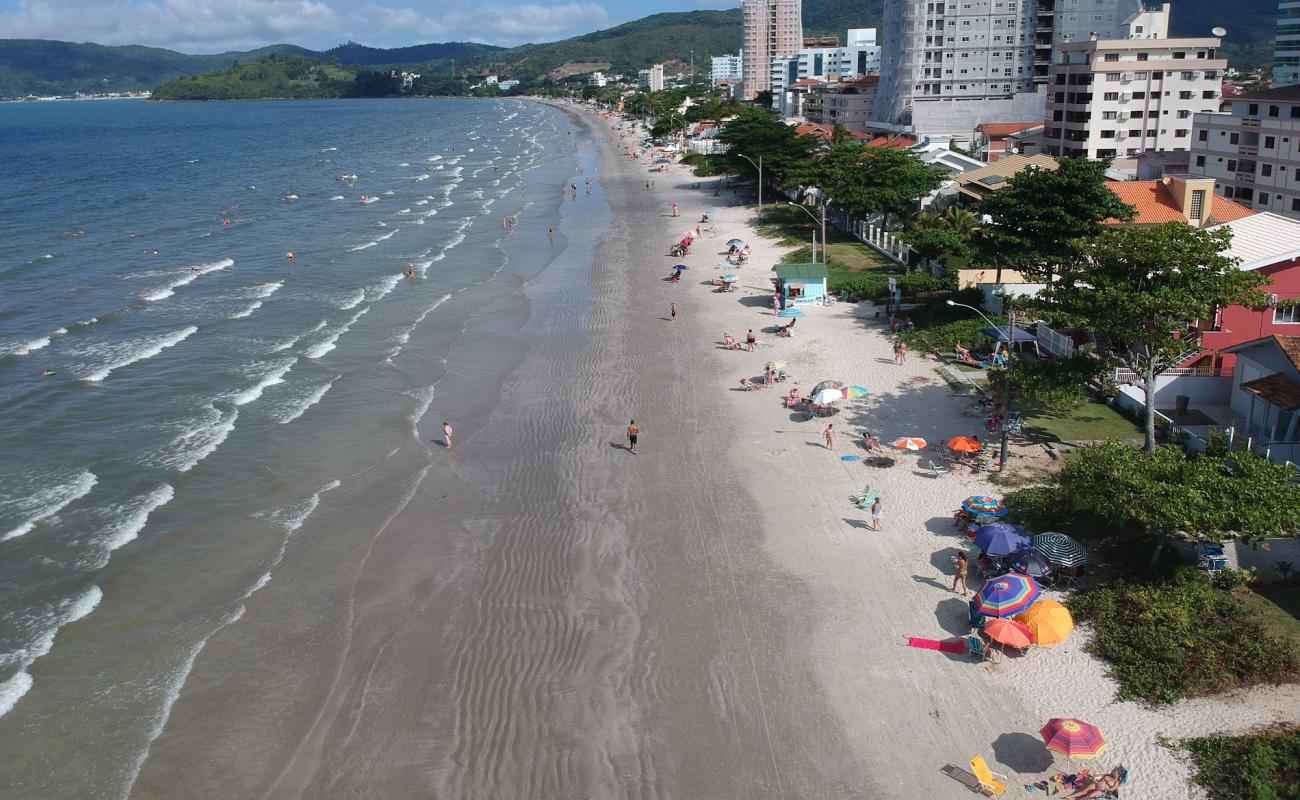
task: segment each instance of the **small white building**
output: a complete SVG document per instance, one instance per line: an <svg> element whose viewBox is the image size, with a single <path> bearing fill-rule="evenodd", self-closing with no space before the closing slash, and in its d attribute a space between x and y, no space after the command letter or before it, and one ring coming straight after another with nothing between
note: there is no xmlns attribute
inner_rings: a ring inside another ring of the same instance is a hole
<svg viewBox="0 0 1300 800"><path fill-rule="evenodd" d="M739 82L742 75L743 49L738 53L711 57L710 84L716 89L722 81L732 81Z"/></svg>

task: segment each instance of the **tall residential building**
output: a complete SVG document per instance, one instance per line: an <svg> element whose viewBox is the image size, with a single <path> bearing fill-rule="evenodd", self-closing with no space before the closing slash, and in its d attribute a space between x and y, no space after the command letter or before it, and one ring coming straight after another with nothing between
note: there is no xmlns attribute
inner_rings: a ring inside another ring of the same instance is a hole
<svg viewBox="0 0 1300 800"><path fill-rule="evenodd" d="M712 57L711 62L710 79L712 86L717 87L720 81L739 81L742 77L742 66L743 50L739 53Z"/></svg>
<svg viewBox="0 0 1300 800"><path fill-rule="evenodd" d="M770 90L771 61L775 58L787 58L796 55L802 47L802 0L742 0L744 28L742 70L742 99L751 100L759 93Z"/></svg>
<svg viewBox="0 0 1300 800"><path fill-rule="evenodd" d="M1281 87L1300 84L1300 3L1295 0L1283 0L1278 6L1273 67L1274 87Z"/></svg>
<svg viewBox="0 0 1300 800"><path fill-rule="evenodd" d="M1134 17L1131 24L1135 38L1085 41L1061 45L1050 71L1050 84L1043 143L1044 151L1056 155L1098 158L1131 156L1146 150L1173 151L1190 149L1194 114L1218 111L1220 100L1220 87L1227 60L1217 57L1219 38L1136 38L1154 30L1160 34L1167 32L1167 3L1162 17L1146 13Z"/></svg>
<svg viewBox="0 0 1300 800"><path fill-rule="evenodd" d="M1214 179L1216 193L1261 211L1269 211L1300 219L1300 84L1232 97L1230 113L1199 113L1194 116L1191 171Z"/></svg>
<svg viewBox="0 0 1300 800"><path fill-rule="evenodd" d="M640 87L651 92L656 92L663 91L665 86L664 77L664 69L663 64L654 64L651 68L638 71L638 83Z"/></svg>
<svg viewBox="0 0 1300 800"><path fill-rule="evenodd" d="M1046 84L1054 46L1091 37L1118 38L1122 22L1140 10L1139 0L885 0L881 80L874 118L881 123L924 132L967 136L981 121L1009 122L1041 118L1043 103L1041 87Z"/></svg>

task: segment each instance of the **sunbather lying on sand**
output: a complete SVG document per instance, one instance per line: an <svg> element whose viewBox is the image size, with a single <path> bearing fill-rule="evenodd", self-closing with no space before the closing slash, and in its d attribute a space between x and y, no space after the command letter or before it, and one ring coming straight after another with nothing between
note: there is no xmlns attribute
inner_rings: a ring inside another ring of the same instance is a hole
<svg viewBox="0 0 1300 800"><path fill-rule="evenodd" d="M742 345L738 343L730 333L724 332L723 344L726 349L736 350L743 349Z"/></svg>
<svg viewBox="0 0 1300 800"><path fill-rule="evenodd" d="M1097 798L1110 793L1117 795L1122 781L1123 766L1119 766L1110 772L1104 774L1093 779L1091 783L1069 795L1067 800L1073 800L1087 798Z"/></svg>

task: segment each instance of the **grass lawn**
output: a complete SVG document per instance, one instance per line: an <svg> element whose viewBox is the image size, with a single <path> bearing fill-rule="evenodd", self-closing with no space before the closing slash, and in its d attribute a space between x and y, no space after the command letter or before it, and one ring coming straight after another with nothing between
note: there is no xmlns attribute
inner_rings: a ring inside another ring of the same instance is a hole
<svg viewBox="0 0 1300 800"><path fill-rule="evenodd" d="M776 239L779 245L798 249L782 258L788 263L811 262L811 236L815 229L820 237L820 225L798 208L783 205L775 207L764 206L764 225L759 228L759 233L767 238ZM846 232L836 229L828 223L827 232L830 239L828 254L828 271L833 275L837 273L851 273L875 270L902 270L901 266L861 242Z"/></svg>
<svg viewBox="0 0 1300 800"><path fill-rule="evenodd" d="M1255 589L1241 589L1236 592L1237 597L1253 614L1266 631L1278 637L1292 640L1300 650L1300 587L1288 587L1268 586ZM1260 575L1267 580L1273 576Z"/></svg>
<svg viewBox="0 0 1300 800"><path fill-rule="evenodd" d="M1100 403L1088 403L1066 412L1059 412L1040 407L1013 403L1012 410L1019 410L1023 416L1025 432L1032 437L1064 442L1135 439L1143 437L1143 432L1138 426L1106 404Z"/></svg>

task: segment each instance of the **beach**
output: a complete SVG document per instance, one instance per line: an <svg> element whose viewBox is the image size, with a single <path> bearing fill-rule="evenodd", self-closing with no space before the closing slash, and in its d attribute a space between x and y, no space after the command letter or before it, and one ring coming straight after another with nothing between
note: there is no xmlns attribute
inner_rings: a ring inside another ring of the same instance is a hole
<svg viewBox="0 0 1300 800"><path fill-rule="evenodd" d="M105 600L67 628L34 670L35 688L0 723L38 724L51 692L74 685L91 721L145 690L132 683L81 686L85 670L114 651L113 622L145 619L134 640L171 638L164 709L121 759L76 746L87 734L69 717L7 767L20 797L52 797L48 775L84 775L85 796L315 798L961 798L968 790L941 770L982 754L1020 797L1023 785L1086 765L1050 757L1037 733L1049 717L1078 716L1104 728L1111 750L1092 766L1130 769L1126 797L1192 798L1187 765L1158 738L1241 731L1298 716L1300 689L1287 685L1152 709L1121 702L1081 628L1064 645L990 662L905 645L908 636L948 640L968 633L966 598L951 592L951 556L966 545L950 518L965 496L999 493L983 474L930 475L927 453L895 452L885 469L839 458L862 454L860 431L941 441L982 428L965 395L946 384L921 352L895 365L883 310L866 303L809 308L790 339L774 337L770 279L783 251L756 234L756 212L675 164L658 173L624 155L636 138L585 108L527 106L520 119L546 135L492 208L470 206L476 230L447 248L474 280L442 288L436 264L403 326L358 343L354 337L389 312L339 292L330 326L303 341L303 361L323 360L339 385L305 416L314 435L267 439L266 451L295 447L293 503L282 473L248 457L219 474L273 487L276 499L193 524L151 546L146 596L133 597L131 562L95 578ZM806 421L783 407L783 394L827 378L869 388L829 420ZM753 246L735 292L719 293L710 284L733 236ZM666 251L711 208L714 225L680 261ZM883 530L849 499L868 484L882 494ZM792 376L776 388L740 391L776 358ZM185 532L221 533L223 562L183 560L210 539ZM182 599L203 610L179 628L164 623L164 610ZM752 328L762 344L753 353L722 348L724 331L741 340ZM246 581L215 604L216 580L197 565ZM366 359L400 339L400 356L380 367ZM479 165L478 200L493 192L488 165ZM363 362L345 370L324 343ZM444 419L455 427L453 449L441 446ZM641 429L635 454L626 445L630 420ZM502 154L515 146L505 131L491 136ZM680 284L667 280L674 263L688 265ZM831 450L822 441L827 421L839 432ZM360 423L378 417L390 423L374 433Z"/></svg>

